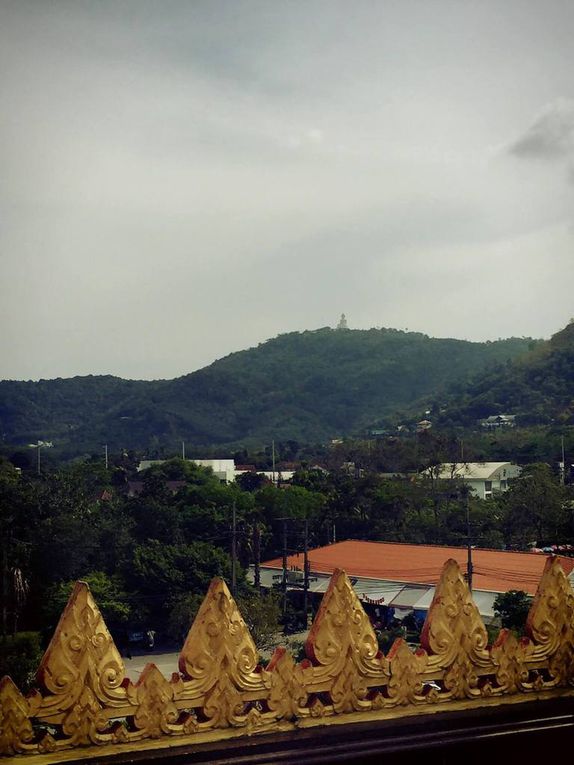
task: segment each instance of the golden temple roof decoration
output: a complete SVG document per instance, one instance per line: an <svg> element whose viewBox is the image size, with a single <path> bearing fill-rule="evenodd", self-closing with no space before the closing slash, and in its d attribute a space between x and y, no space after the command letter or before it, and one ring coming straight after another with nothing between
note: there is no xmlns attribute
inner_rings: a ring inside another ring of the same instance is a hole
<svg viewBox="0 0 574 765"><path fill-rule="evenodd" d="M487 644L487 632L456 561L446 562L423 628L420 649L413 652L403 640L396 640L386 657L380 652L375 632L344 571L335 571L305 644L307 659L298 664L284 648L277 648L267 668L260 666L257 649L239 610L224 581L214 579L181 650L178 672L167 679L154 664L148 664L136 684L127 679L123 662L86 583L77 583L37 672L38 688L25 697L8 677L0 680L0 755L21 756L33 763L35 754L43 756L42 762L58 762L62 751L81 747L85 761L114 744L114 750L141 751L152 739L172 746L332 723L375 720L391 716L568 695L574 695L574 592L558 561L549 558L528 618L527 637L520 639L503 629L490 648Z"/></svg>

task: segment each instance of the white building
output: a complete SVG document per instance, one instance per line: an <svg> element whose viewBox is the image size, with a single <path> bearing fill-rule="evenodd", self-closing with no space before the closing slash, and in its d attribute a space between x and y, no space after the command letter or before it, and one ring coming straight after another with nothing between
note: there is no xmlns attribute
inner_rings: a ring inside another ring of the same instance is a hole
<svg viewBox="0 0 574 765"><path fill-rule="evenodd" d="M192 460L189 460L200 466L211 468L215 475L222 481L229 483L235 481L235 463L233 459L196 459Z"/></svg>
<svg viewBox="0 0 574 765"><path fill-rule="evenodd" d="M493 492L502 492L508 490L508 481L519 476L522 468L510 462L490 462L476 463L466 462L464 463L446 463L440 466L440 471L437 476L432 468L433 474L440 479L446 480L455 478L462 479L471 489L475 495L482 499L492 498Z"/></svg>
<svg viewBox="0 0 574 765"><path fill-rule="evenodd" d="M228 483L235 481L235 463L233 459L193 459L188 461L203 467L211 468L216 477L220 480ZM154 465L162 464L167 460L141 460L137 468L138 472L147 469Z"/></svg>

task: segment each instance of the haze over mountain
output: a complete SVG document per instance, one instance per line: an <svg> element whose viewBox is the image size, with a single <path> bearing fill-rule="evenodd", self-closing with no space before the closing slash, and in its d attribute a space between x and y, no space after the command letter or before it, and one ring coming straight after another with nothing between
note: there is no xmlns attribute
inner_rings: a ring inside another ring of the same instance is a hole
<svg viewBox="0 0 574 765"><path fill-rule="evenodd" d="M205 445L270 442L272 438L315 442L341 435L354 433L425 396L438 396L450 383L459 383L497 363L505 363L537 346L538 342L526 337L475 344L464 340L431 338L423 334L390 329L340 330L322 329L281 335L254 348L231 354L196 372L172 380L130 381L110 376L90 376L32 382L0 381L0 430L4 443L25 444L39 439L52 441L69 454L101 451L102 443L112 448L179 448L180 442Z"/></svg>

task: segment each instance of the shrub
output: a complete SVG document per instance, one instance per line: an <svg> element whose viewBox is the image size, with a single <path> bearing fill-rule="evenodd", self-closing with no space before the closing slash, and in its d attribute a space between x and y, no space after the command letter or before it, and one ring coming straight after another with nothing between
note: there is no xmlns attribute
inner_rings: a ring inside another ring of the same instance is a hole
<svg viewBox="0 0 574 765"><path fill-rule="evenodd" d="M42 655L40 643L40 632L20 632L0 638L0 677L8 674L22 692L26 692L31 686Z"/></svg>

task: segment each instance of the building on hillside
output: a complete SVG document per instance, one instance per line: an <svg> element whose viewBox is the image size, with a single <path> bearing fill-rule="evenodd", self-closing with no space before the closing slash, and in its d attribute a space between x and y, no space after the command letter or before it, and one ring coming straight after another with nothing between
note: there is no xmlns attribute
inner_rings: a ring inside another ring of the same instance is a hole
<svg viewBox="0 0 574 765"><path fill-rule="evenodd" d="M441 466L437 475L434 468L430 468L427 472L442 480L461 479L468 485L475 495L482 499L488 499L492 497L494 492L505 492L508 488L508 481L519 476L522 468L510 462L486 462L480 463L464 462L462 463L446 463Z"/></svg>
<svg viewBox="0 0 574 765"><path fill-rule="evenodd" d="M490 416L480 421L481 427L488 430L512 428L516 426L516 415L499 414Z"/></svg>
<svg viewBox="0 0 574 765"><path fill-rule="evenodd" d="M423 620L434 596L435 587L447 559L455 559L464 572L467 562L467 548L348 540L309 551L309 593L321 595L326 591L332 573L337 569L344 569L350 578L355 591L362 602L392 610L393 617L401 620L410 613ZM493 605L496 595L512 590L522 590L529 595L534 596L548 556L535 553L494 550L473 548L473 598L485 622L490 622L494 618ZM262 562L260 569L261 586L269 588L282 582L282 558ZM302 553L287 556L288 589L300 590L303 582L304 559ZM574 581L574 558L558 556L565 573Z"/></svg>

